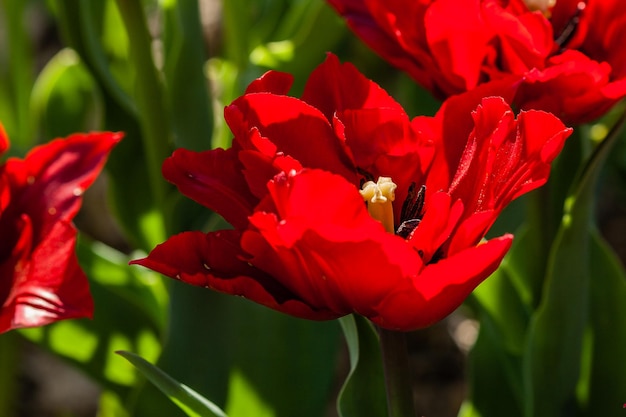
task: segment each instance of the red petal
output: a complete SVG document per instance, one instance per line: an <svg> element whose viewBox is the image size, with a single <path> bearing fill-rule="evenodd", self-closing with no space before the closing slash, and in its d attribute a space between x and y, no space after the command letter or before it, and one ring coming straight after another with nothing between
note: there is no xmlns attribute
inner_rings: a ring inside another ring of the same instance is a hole
<svg viewBox="0 0 626 417"><path fill-rule="evenodd" d="M347 153L345 146L335 135L329 122L320 111L300 100L293 97L259 93L245 95L234 101L229 108L229 113L240 112L239 120L244 120L248 125L246 132L253 128L257 128L263 137L268 139L277 147L277 152L281 152L298 160L303 166L328 170L350 178L355 176L353 164ZM230 125L236 137L242 134L243 128L237 125ZM230 119L235 120L235 116L231 114Z"/></svg>
<svg viewBox="0 0 626 417"><path fill-rule="evenodd" d="M478 84L482 66L486 52L487 43L490 41L491 35L490 31L486 29L486 22L482 19L480 10L481 6L477 1L440 0L431 3L425 16L426 37L432 54L440 69L447 72L446 76L460 91L472 89Z"/></svg>
<svg viewBox="0 0 626 417"><path fill-rule="evenodd" d="M16 265L12 286L9 295L3 302L0 318L0 332L18 328L39 326L63 319L86 317L91 317L93 312L93 303L89 290L87 279L78 264L75 251L76 230L65 220L56 221L43 241L37 242L31 254L21 250L20 259ZM23 245L17 244L24 249Z"/></svg>
<svg viewBox="0 0 626 417"><path fill-rule="evenodd" d="M356 188L339 176L316 170L306 170L294 176L280 178L270 184L270 192L278 213L254 213L249 222L259 230L246 232L242 239L242 248L253 256L249 262L268 273L315 308L329 308L341 315L354 311L367 315L378 302L399 283L410 280L410 276L418 271L421 266L421 260L415 251L402 239L385 231L381 224L370 217Z"/></svg>
<svg viewBox="0 0 626 417"><path fill-rule="evenodd" d="M378 85L361 74L356 67L349 63L341 64L336 56L329 53L325 61L314 70L309 77L301 99L323 112L329 121L332 120L334 113L349 109L380 109L384 108L404 114L402 107L384 90Z"/></svg>
<svg viewBox="0 0 626 417"><path fill-rule="evenodd" d="M459 306L471 292L479 284L497 269L504 256L509 249L512 241L512 235L507 235L491 240L476 247L469 248L451 257L427 266L413 282L413 287L410 291L405 287L400 287L394 292L389 294L377 308L377 315L369 317L372 321L385 328L396 330L409 331L428 326L444 318Z"/></svg>
<svg viewBox="0 0 626 417"><path fill-rule="evenodd" d="M245 92L245 94L258 93L270 93L280 95L286 95L289 91L293 83L293 76L287 73L276 71L267 71L264 75L250 83Z"/></svg>
<svg viewBox="0 0 626 417"><path fill-rule="evenodd" d="M32 149L24 160L12 158L3 166L12 191L11 218L17 213L26 213L32 219L37 241L45 236L56 221L72 219L80 207L82 193L91 185L101 170L112 147L122 138L122 134L106 133L93 133L89 134L74 134L65 139L58 139ZM10 216L4 212L3 217Z"/></svg>
<svg viewBox="0 0 626 417"><path fill-rule="evenodd" d="M133 261L130 263L141 265L173 278L179 279L187 283L212 289L221 292L244 297L273 309L299 317L318 320L336 318L337 315L324 309L314 310L264 272L254 267L245 260L247 256L241 249L239 245L240 232L230 230L206 234L198 232L187 232L176 235L154 249L147 258Z"/></svg>
<svg viewBox="0 0 626 417"><path fill-rule="evenodd" d="M420 253L424 262L428 263L448 238L456 226L459 219L463 211L463 206L462 202L458 200L453 204L450 196L444 192L438 192L431 195L427 195L424 215L421 221L411 237L409 241Z"/></svg>
<svg viewBox="0 0 626 417"><path fill-rule="evenodd" d="M164 161L162 169L165 178L176 185L180 192L199 203L217 212L227 221L235 227L242 228L247 225L247 218L252 212L253 207L258 203L258 199L248 191L248 185L241 171L243 167L239 163L236 158L236 151L232 148L227 150L219 149L202 152L196 152L183 149L176 150L172 155Z"/></svg>

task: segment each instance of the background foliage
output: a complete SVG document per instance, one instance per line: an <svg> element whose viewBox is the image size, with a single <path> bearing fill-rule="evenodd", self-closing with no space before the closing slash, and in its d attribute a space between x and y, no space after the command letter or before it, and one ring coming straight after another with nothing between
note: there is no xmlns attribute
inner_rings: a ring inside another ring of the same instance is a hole
<svg viewBox="0 0 626 417"><path fill-rule="evenodd" d="M434 114L439 104L404 75L378 58L347 30L344 23L321 0L145 0L48 0L0 1L0 118L12 140L11 155L22 155L33 146L76 131L101 130L125 131L126 137L114 151L107 166L107 174L90 193L77 223L81 231L78 257L90 280L96 304L96 319L62 322L50 326L0 336L0 415L17 415L21 345L35 343L84 372L103 388L98 416L186 415L114 351L123 350L137 354L224 409L229 416L331 416L342 381L350 375L340 397L339 413L346 416L369 415L381 406L377 347L369 326L356 317L325 324L294 319L238 299L167 281L152 272L126 265L177 231L223 227L223 221L177 192L161 176L161 163L177 146L197 150L228 146L231 136L221 117L223 106L242 93L248 83L270 68L295 74L294 94L299 94L310 71L332 51L388 90L411 115ZM620 122L621 106L593 125L579 127L556 165L550 184L509 209L491 233L516 232L515 244L499 271L477 290L468 303L470 314L480 322L480 335L470 355L470 393L461 413L466 416L618 416L626 399L626 280L623 267L624 252L623 231L626 212L626 144L612 127ZM348 344L341 341L342 329Z"/></svg>

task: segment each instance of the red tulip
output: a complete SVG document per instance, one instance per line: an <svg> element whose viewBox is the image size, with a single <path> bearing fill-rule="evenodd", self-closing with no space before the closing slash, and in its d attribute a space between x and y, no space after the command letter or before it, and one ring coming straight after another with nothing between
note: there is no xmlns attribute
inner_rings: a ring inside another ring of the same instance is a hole
<svg viewBox="0 0 626 417"><path fill-rule="evenodd" d="M78 264L75 252L76 230L71 222L79 209L84 190L91 185L102 168L111 149L121 138L121 134L105 133L75 134L65 139L58 139L33 149L24 159L10 158L0 168L0 260L0 334L12 329L39 326L67 318L92 317L93 305L86 277ZM0 125L0 152L6 150L8 143L5 133Z"/></svg>
<svg viewBox="0 0 626 417"><path fill-rule="evenodd" d="M539 111L522 112L517 120L503 99L493 97L482 100L475 93L449 99L435 117L409 118L398 103L349 64L342 64L331 54L327 60L313 72L300 99L286 95L292 82L290 75L271 71L251 84L245 94L225 109L225 117L234 135L232 148L198 152L179 149L163 164L164 177L176 185L182 193L222 215L235 229L212 232L191 231L175 235L152 251L148 257L134 262L185 282L244 297L284 313L315 320L331 319L355 312L388 329L412 330L439 321L462 303L469 293L496 269L511 244L511 234L487 241L481 240L506 203L546 181L550 164L570 132L555 116Z"/></svg>
<svg viewBox="0 0 626 417"><path fill-rule="evenodd" d="M327 0L343 16L357 35L386 60L408 73L419 83L440 98L470 90L480 84L501 80L520 88L514 102L523 109L539 109L551 112L568 122L579 123L592 120L602 115L626 94L626 59L622 51L626 36L626 8L620 0L560 0L556 1L540 0L392 0L388 1L364 0Z"/></svg>

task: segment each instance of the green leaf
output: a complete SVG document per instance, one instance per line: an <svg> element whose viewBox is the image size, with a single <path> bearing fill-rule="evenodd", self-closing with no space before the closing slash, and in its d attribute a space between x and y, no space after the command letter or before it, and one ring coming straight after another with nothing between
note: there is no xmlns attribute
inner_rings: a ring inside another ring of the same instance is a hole
<svg viewBox="0 0 626 417"><path fill-rule="evenodd" d="M213 113L209 86L204 71L204 67L207 61L199 12L198 0L168 0L161 2L164 21L164 32L163 36L164 50L164 73L166 81L169 108L174 127L176 146L197 151L210 149L213 130Z"/></svg>
<svg viewBox="0 0 626 417"><path fill-rule="evenodd" d="M26 25L29 5L27 1L1 1L0 6L0 27L2 27L2 36L0 36L0 85L0 119L4 124L13 146L21 151L25 151L34 145L34 133L29 111L29 101L35 73L33 62L35 57Z"/></svg>
<svg viewBox="0 0 626 417"><path fill-rule="evenodd" d="M148 183L157 207L163 206L169 188L162 179L161 168L163 161L171 154L170 143L171 135L169 115L166 108L164 89L159 70L156 68L152 53L152 39L148 29L148 24L143 4L138 0L129 1L123 0L116 0L116 4L120 13L129 41L129 59L132 70L133 96L137 105L143 152L146 157L146 167L148 174ZM162 229L166 230L164 214L156 209L153 213L154 221L158 218L163 225ZM165 240L165 234L159 241Z"/></svg>
<svg viewBox="0 0 626 417"><path fill-rule="evenodd" d="M354 417L370 415L375 416L383 416L387 413L383 370L380 349L377 336L370 322L361 316L349 315L339 319L348 348L350 363L350 371L345 381L337 400L337 410L340 417Z"/></svg>
<svg viewBox="0 0 626 417"><path fill-rule="evenodd" d="M521 290L518 284L524 278L514 278L524 272L518 266L527 255L526 248L532 244L524 230L520 230L515 236L512 248L504 259L498 270L480 285L473 293L469 300L471 305L480 316L481 320L489 320L497 336L498 343L504 349L511 353L521 355L523 351L523 346L530 317L532 311L528 298L524 299L524 295L529 294Z"/></svg>
<svg viewBox="0 0 626 417"><path fill-rule="evenodd" d="M524 399L522 397L521 380L521 355L516 355L509 350L501 338L502 333L487 316L481 318L481 324L479 336L469 356L469 373L470 391L468 399L459 415L463 417L485 416L486 417L499 416L522 417Z"/></svg>
<svg viewBox="0 0 626 417"><path fill-rule="evenodd" d="M626 274L620 261L598 233L594 232L591 239L590 253L592 270L590 308L590 328L592 340L591 355L591 370L589 380L584 382L588 387L582 399L584 415L588 417L618 415L623 411L623 406L626 402L626 362L623 357L626 350Z"/></svg>
<svg viewBox="0 0 626 417"><path fill-rule="evenodd" d="M86 2L77 2L70 0L55 0L53 4L61 32L65 41L69 46L77 51L103 90L115 100L117 106L121 107L124 111L136 116L138 110L130 97L129 92L133 85L128 60L129 50L127 37L122 25L120 16L112 0L93 0Z"/></svg>
<svg viewBox="0 0 626 417"><path fill-rule="evenodd" d="M90 288L94 299L95 307L94 319L67 320L39 328L19 330L21 334L50 351L73 364L99 382L105 389L118 396L124 401L128 400L138 380L137 376L114 351L124 349L139 352L142 356L154 359L160 354L164 308L167 301L160 277L155 273L127 266L128 258L100 244L88 244L80 239L78 247L79 259L82 267L90 278Z"/></svg>
<svg viewBox="0 0 626 417"><path fill-rule="evenodd" d="M98 85L81 62L76 52L70 49L63 49L54 56L46 65L36 81L31 98L32 113L36 120L43 138L47 140L58 137L63 137L75 132L101 130L103 121L103 106L102 97Z"/></svg>
<svg viewBox="0 0 626 417"><path fill-rule="evenodd" d="M591 268L590 251L590 236L594 187L601 168L611 148L615 143L626 118L626 113L604 141L599 145L580 172L565 203L563 219L551 248L541 302L531 322L524 360L524 371L527 406L525 416L532 417L571 415L576 412L578 405L576 390L581 373L585 332L588 323Z"/></svg>
<svg viewBox="0 0 626 417"><path fill-rule="evenodd" d="M323 415L329 402L335 373L340 329L335 322L313 322L284 315L243 299L218 293L179 282L173 281L171 285L170 325L163 353L157 365L167 373L193 387L202 395L212 400L232 417L249 417L251 409L258 407L261 414L281 417L315 417ZM147 385L140 395L135 414L178 416L180 412L154 395L156 391Z"/></svg>
<svg viewBox="0 0 626 417"><path fill-rule="evenodd" d="M172 378L160 369L151 364L139 356L130 352L118 351L117 353L125 358L141 371L141 373L165 394L189 416L194 417L226 417L226 415L220 408L185 385L180 383Z"/></svg>

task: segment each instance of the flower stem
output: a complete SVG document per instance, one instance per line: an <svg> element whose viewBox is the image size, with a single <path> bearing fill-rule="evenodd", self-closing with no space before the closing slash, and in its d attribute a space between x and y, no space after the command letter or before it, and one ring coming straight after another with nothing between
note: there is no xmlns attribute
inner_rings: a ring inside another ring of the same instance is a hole
<svg viewBox="0 0 626 417"><path fill-rule="evenodd" d="M406 337L405 332L400 332L392 331L380 328L379 333L385 380L387 399L389 417L411 417L416 415L413 399L412 388L409 369L409 361Z"/></svg>
<svg viewBox="0 0 626 417"><path fill-rule="evenodd" d="M161 166L166 157L170 155L170 134L169 117L166 110L164 89L152 56L151 38L148 30L142 2L138 0L116 0L117 4L128 35L130 49L129 58L135 73L135 98L139 114L139 121L142 133L143 147L145 152L150 183L156 206L161 207L165 198L167 183L162 179Z"/></svg>

